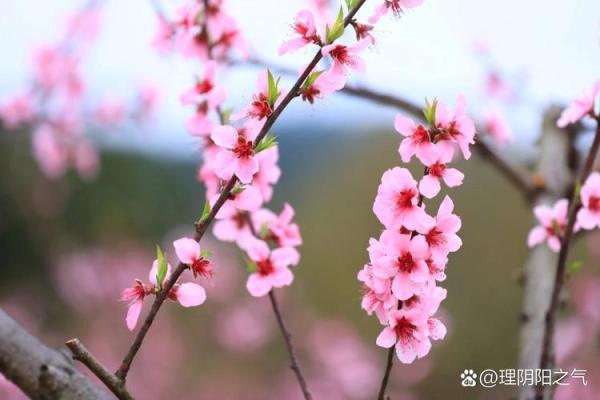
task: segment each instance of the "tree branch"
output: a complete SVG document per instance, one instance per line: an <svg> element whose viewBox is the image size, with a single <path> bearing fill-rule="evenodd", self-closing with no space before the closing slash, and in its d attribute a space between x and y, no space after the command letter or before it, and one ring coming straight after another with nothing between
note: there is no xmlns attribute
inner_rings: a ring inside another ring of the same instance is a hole
<svg viewBox="0 0 600 400"><path fill-rule="evenodd" d="M66 354L48 347L41 343L24 329L0 308L0 372L22 390L25 394L34 399L78 400L110 400L112 396L97 386L84 375L76 369L71 360Z"/></svg>
<svg viewBox="0 0 600 400"><path fill-rule="evenodd" d="M546 369L551 367L552 345L560 294L564 285L565 274L570 245L571 240L575 226L577 213L581 207L581 204L577 190L574 190L570 200L570 204L566 229L561 241L561 247L559 253L551 299L549 308L546 314L544 336L539 368ZM578 185L583 185L590 174L600 146L600 116L596 117L597 126L593 142L577 181ZM545 388L541 383L536 390L536 399L542 400L544 396Z"/></svg>
<svg viewBox="0 0 600 400"><path fill-rule="evenodd" d="M269 293L269 298L275 315L281 332L285 342L291 364L290 366L295 374L302 391L303 395L306 400L311 400L312 396L310 392L306 381L301 370L295 350L292 341L292 337L283 320L276 297L273 289Z"/></svg>
<svg viewBox="0 0 600 400"><path fill-rule="evenodd" d="M66 346L70 349L73 354L73 358L83 363L91 371L121 400L133 400L133 397L125 388L124 382L108 371L101 364L87 349L81 342L79 339L72 339L66 342Z"/></svg>

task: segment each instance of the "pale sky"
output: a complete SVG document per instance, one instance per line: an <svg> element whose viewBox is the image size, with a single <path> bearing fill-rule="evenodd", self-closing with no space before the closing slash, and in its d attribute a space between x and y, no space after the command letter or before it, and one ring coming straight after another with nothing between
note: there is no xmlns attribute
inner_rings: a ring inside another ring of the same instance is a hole
<svg viewBox="0 0 600 400"><path fill-rule="evenodd" d="M567 2L555 0L426 0L422 7L407 12L400 20L387 17L377 26L378 46L365 56L369 70L363 75L355 74L351 80L420 101L425 97L437 97L452 104L457 94L465 93L475 114L482 108L482 68L473 54L473 43L478 40L488 43L499 66L511 75L523 77L525 103L507 110L519 141L531 141L537 132L538 117L544 106L553 102L567 102L600 78L600 0L572 0ZM102 33L86 61L86 78L93 96L126 96L142 81L155 82L163 88L163 98L152 137L111 138L115 142L127 142L136 146L163 146L175 152L186 151L191 142L182 125L190 111L181 107L177 99L200 69L197 63L177 57L166 58L159 56L149 44L157 25L149 0L108 0L104 11ZM82 2L73 0L55 0L48 2L29 0L4 0L0 17L0 50L3 55L0 67L0 99L26 84L30 68L30 51L36 45L58 37L66 16ZM310 58L314 50L301 51L293 55L277 57L277 49L288 32L295 13L302 8L306 1L246 0L227 0L228 9L237 18L251 45L264 59L297 69ZM312 109L302 105L293 106L282 118L282 124L308 119L328 124L371 124L392 125L394 112L371 106L357 108L358 103L336 95ZM240 107L251 97L257 69L230 72L224 79L228 90L228 105ZM378 1L370 0L358 17L366 20ZM161 0L167 9L172 9L179 1Z"/></svg>

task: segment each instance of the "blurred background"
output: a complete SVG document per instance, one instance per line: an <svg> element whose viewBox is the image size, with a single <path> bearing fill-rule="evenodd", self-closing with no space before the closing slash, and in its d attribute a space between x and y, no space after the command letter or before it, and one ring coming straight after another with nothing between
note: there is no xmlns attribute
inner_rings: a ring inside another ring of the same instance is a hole
<svg viewBox="0 0 600 400"><path fill-rule="evenodd" d="M151 1L134 0L126 2L107 1L102 7L99 31L80 66L86 92L82 108L91 121L85 124L86 134L100 154L91 174L70 170L52 178L41 171L31 150L30 131L5 127L0 132L0 253L2 257L0 307L47 344L58 347L68 338L78 336L109 369L115 369L133 337L124 324L126 305L117 299L136 277L145 278L158 242L175 263L171 241L191 232L203 205L203 189L196 179L199 160L198 140L185 133L185 122L191 113L179 104L179 96L202 70L196 62L162 55L150 45L158 25ZM367 260L367 240L380 234L381 226L370 210L382 172L401 163L396 150L400 139L393 129L394 109L336 95L314 105L294 103L274 126L280 142L282 176L270 208L279 211L285 201L293 204L304 240L293 286L277 291L314 391L320 399L371 399L378 388L387 353L374 344L380 325L360 309L360 286L355 275ZM600 65L600 3L593 0L561 1L492 1L458 0L451 2L428 2L398 19L386 18L376 29L377 46L366 55L368 74L355 75L352 82L393 93L421 104L425 97L436 97L453 104L459 92L468 96L472 115L482 121L491 111L503 114L511 134L497 146L506 156L527 164L533 160L543 111L549 104L565 104L596 81ZM466 175L464 186L450 192L462 221L463 249L451 257L444 286L449 292L440 314L450 330L446 339L435 343L430 355L410 366L394 366L390 394L394 400L451 398L507 399L513 388L469 389L461 388L459 376L464 369L516 368L521 297L520 276L527 255L526 236L533 223L531 211L519 193L486 161L476 156L457 165ZM235 247L208 237L205 244L213 251L217 267L214 285L208 287L208 301L200 308L186 309L166 304L133 366L128 383L139 399L295 399L299 396L267 298L254 299L245 291L245 267ZM4 55L0 71L0 101L27 86L32 76L32 53L36 46L61 39L65 22L83 3L64 0L42 3L28 0L6 2L0 15L0 49ZM295 14L306 2L227 0L227 9L238 21L252 53L269 63L297 69L306 61L309 51L286 57L275 56ZM565 310L565 322L576 317L579 307L600 308L598 234L591 234L577 243L573 257L583 261L584 269L568 280L579 300ZM238 109L250 100L258 69L241 64L218 78L228 89L227 105ZM150 88L157 95L151 113L143 118L123 117ZM588 369L588 380L598 373L597 340L575 366ZM18 399L23 397L10 383L0 381L0 398ZM166 11L176 10L178 2L164 0ZM565 337L580 336L565 324Z"/></svg>

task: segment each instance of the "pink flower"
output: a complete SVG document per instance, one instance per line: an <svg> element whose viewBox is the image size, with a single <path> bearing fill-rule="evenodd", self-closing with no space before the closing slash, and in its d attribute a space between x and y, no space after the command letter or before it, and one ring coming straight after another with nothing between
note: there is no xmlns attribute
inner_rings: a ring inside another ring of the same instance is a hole
<svg viewBox="0 0 600 400"><path fill-rule="evenodd" d="M432 142L429 130L421 124L417 125L410 119L397 114L394 125L397 132L406 137L402 141L398 151L403 162L408 163L414 154L423 163L428 165L434 162L438 156L438 152L436 151L436 147ZM452 153L450 153L450 160L452 157ZM443 153L447 154L448 152Z"/></svg>
<svg viewBox="0 0 600 400"><path fill-rule="evenodd" d="M380 18L386 14L391 10L396 16L400 15L404 8L413 8L419 6L423 3L423 0L384 0L384 2L378 6L376 8L373 15L368 19L369 23L374 24L378 22Z"/></svg>
<svg viewBox="0 0 600 400"><path fill-rule="evenodd" d="M54 128L47 124L41 124L34 132L32 142L34 156L43 173L50 178L57 178L63 175L67 170L69 155L65 145L60 142L57 137L57 133Z"/></svg>
<svg viewBox="0 0 600 400"><path fill-rule="evenodd" d="M424 210L419 204L419 197L416 182L409 171L404 168L396 167L386 171L383 175L373 207L373 211L383 225L389 229L397 229L403 227L409 230L417 230L432 224L432 218L426 214Z"/></svg>
<svg viewBox="0 0 600 400"><path fill-rule="evenodd" d="M253 178L253 185L260 190L262 197L266 203L271 200L273 193L273 185L275 185L281 176L281 171L278 165L279 153L277 145L259 152L256 156L259 164L259 169Z"/></svg>
<svg viewBox="0 0 600 400"><path fill-rule="evenodd" d="M427 167L427 172L419 182L419 190L422 195L430 199L436 196L439 192L441 188L440 181L443 180L448 187L454 187L462 185L464 177L464 174L455 168L448 168L447 163L451 161L453 157L453 153L447 149L440 148L435 151L437 155L435 160L430 163L424 163Z"/></svg>
<svg viewBox="0 0 600 400"><path fill-rule="evenodd" d="M381 246L381 256L370 259L373 265L373 274L380 278L392 278L392 291L395 297L400 300L405 300L418 293L429 279L429 272L428 267L425 261L428 257L429 251L427 243L425 239L422 235L417 235L413 238L409 235L390 230L385 230L381 235L378 243L372 240L370 247L370 254L372 253L371 246Z"/></svg>
<svg viewBox="0 0 600 400"><path fill-rule="evenodd" d="M428 337L428 323L426 314L416 308L409 310L398 310L390 312L389 319L389 326L383 329L377 338L376 344L381 347L388 348L395 346L397 356L400 361L405 364L411 363L417 358L422 358L430 351L431 343Z"/></svg>
<svg viewBox="0 0 600 400"><path fill-rule="evenodd" d="M589 230L600 227L600 173L594 171L586 180L581 189L580 195L581 195L582 208L578 211L577 218L577 225L585 229Z"/></svg>
<svg viewBox="0 0 600 400"><path fill-rule="evenodd" d="M452 213L454 205L450 197L446 196L440 205L436 218L435 225L429 229L427 233L424 235L430 250L436 259L444 258L448 253L457 251L462 245L462 241L456 234L460 229L461 225L461 221L459 217Z"/></svg>
<svg viewBox="0 0 600 400"><path fill-rule="evenodd" d="M204 75L202 79L198 79L195 85L181 96L181 101L184 105L193 104L198 104L205 100L209 110L214 110L224 102L226 95L224 88L216 85L215 78L217 64L213 61L206 61L205 66Z"/></svg>
<svg viewBox="0 0 600 400"><path fill-rule="evenodd" d="M201 255L201 249L199 244L195 239L184 237L173 242L173 243L177 256L182 263L187 264L195 277L199 275L206 278L212 278L213 274L213 270L212 265L209 260L208 260Z"/></svg>
<svg viewBox="0 0 600 400"><path fill-rule="evenodd" d="M436 107L435 122L437 132L434 139L439 146L448 147L449 142L453 142L458 145L465 159L469 159L471 155L469 146L475 142L475 126L471 118L466 115L466 100L463 96L459 96L455 109L451 110L443 103L439 102Z"/></svg>
<svg viewBox="0 0 600 400"><path fill-rule="evenodd" d="M152 41L152 45L160 52L164 54L170 52L173 48L173 42L172 40L176 33L176 27L168 21L161 17L158 17L158 26L156 32Z"/></svg>
<svg viewBox="0 0 600 400"><path fill-rule="evenodd" d="M259 163L255 156L254 146L253 141L256 137L255 132L244 132L247 136L241 134L233 127L226 125L220 125L215 128L211 134L211 138L221 149L216 158L214 165L214 170L216 175L225 180L229 179L235 174L242 183L251 183L253 175L259 171Z"/></svg>
<svg viewBox="0 0 600 400"><path fill-rule="evenodd" d="M364 61L360 56L361 52L372 43L370 39L364 39L351 46L347 46L342 44L332 44L324 46L321 51L324 56L328 55L332 58L333 64L331 68L322 75L326 76L327 81L336 83L336 90L341 89L345 84L348 72L347 69L349 68L359 72L363 72L367 69Z"/></svg>
<svg viewBox="0 0 600 400"><path fill-rule="evenodd" d="M495 140L500 143L505 143L511 140L512 136L512 132L508 123L502 114L496 110L492 110L488 112L485 118L484 125L487 132Z"/></svg>
<svg viewBox="0 0 600 400"><path fill-rule="evenodd" d="M126 115L126 111L123 103L117 100L111 99L106 99L99 104L94 111L94 116L97 121L103 124L110 125L116 125L120 123L125 119Z"/></svg>
<svg viewBox="0 0 600 400"><path fill-rule="evenodd" d="M263 201L259 190L252 185L248 185L243 188L239 187L233 190L231 194L217 213L216 216L217 219L229 218L242 211L255 211L259 209ZM217 193L211 200L210 202L213 206L219 196Z"/></svg>
<svg viewBox="0 0 600 400"><path fill-rule="evenodd" d="M0 119L8 129L13 129L24 123L30 122L34 115L34 110L33 101L30 95L23 93L14 96L3 104L0 104Z"/></svg>
<svg viewBox="0 0 600 400"><path fill-rule="evenodd" d="M155 260L151 269L148 277L150 284L145 284L137 278L133 286L125 289L122 293L120 300L129 302L128 310L126 318L126 323L129 330L133 330L135 327L139 318L144 299L148 296L156 293L161 289L157 282L158 266L158 261ZM191 307L203 304L206 299L206 294L204 288L194 283L174 284L168 295L168 299L179 302L183 307ZM165 277L165 281L170 279L171 270L171 266L167 263L167 272Z"/></svg>
<svg viewBox="0 0 600 400"><path fill-rule="evenodd" d="M252 214L253 223L257 231L260 232L264 240L271 240L279 247L295 247L302 244L302 238L297 224L293 222L295 212L291 206L286 202L279 216L269 210L265 209L258 210Z"/></svg>
<svg viewBox="0 0 600 400"><path fill-rule="evenodd" d="M302 100L314 104L315 99L322 99L328 95L340 89L344 86L345 78L343 77L337 76L323 72L309 85L306 84L301 87L300 92Z"/></svg>
<svg viewBox="0 0 600 400"><path fill-rule="evenodd" d="M598 80L591 89L574 100L562 113L557 123L558 127L563 128L578 121L589 114L593 114L596 100L600 94L600 80Z"/></svg>
<svg viewBox="0 0 600 400"><path fill-rule="evenodd" d="M258 92L253 95L251 105L247 108L239 112L232 115L231 118L234 121L245 117L249 117L259 121L268 118L273 112L273 108L276 107L283 97L280 93L278 100L274 105L270 104L269 100L268 79L268 75L267 71L264 71L259 74L256 85Z"/></svg>
<svg viewBox="0 0 600 400"><path fill-rule="evenodd" d="M281 47L279 49L279 56L289 52L297 50L311 43L320 44L321 40L316 31L314 18L311 12L307 10L303 10L298 13L292 26L294 32L298 37L289 40L282 43Z"/></svg>
<svg viewBox="0 0 600 400"><path fill-rule="evenodd" d="M534 213L540 224L532 229L529 233L528 238L528 246L533 247L545 241L546 241L551 250L558 252L561 246L561 237L565 230L568 208L569 203L567 199L561 199L556 202L553 207L545 206L538 206L534 208Z"/></svg>
<svg viewBox="0 0 600 400"><path fill-rule="evenodd" d="M248 278L246 286L250 294L255 297L261 297L265 295L274 288L278 288L292 284L293 279L293 275L289 268L290 265L294 265L298 262L297 253L289 248L278 248L271 251L266 243L260 240L254 240L248 245L247 252L251 260L255 262L257 271L251 274Z"/></svg>

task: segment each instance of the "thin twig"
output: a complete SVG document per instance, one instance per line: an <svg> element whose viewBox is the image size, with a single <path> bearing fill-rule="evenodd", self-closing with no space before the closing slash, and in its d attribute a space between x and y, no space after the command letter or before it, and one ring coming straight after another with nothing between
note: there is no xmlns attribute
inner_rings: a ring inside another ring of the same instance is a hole
<svg viewBox="0 0 600 400"><path fill-rule="evenodd" d="M68 341L64 344L70 349L73 354L73 358L81 362L101 380L111 391L118 398L122 400L134 400L133 396L126 390L124 382L108 371L104 367L88 350L81 342L79 339L75 338Z"/></svg>
<svg viewBox="0 0 600 400"><path fill-rule="evenodd" d="M544 337L540 365L540 369L547 369L551 367L551 360L552 356L551 352L555 326L560 294L564 285L567 260L576 220L577 213L581 207L581 203L576 189L574 190L570 200L570 204L567 223L564 234L561 239L561 244L553 289L549 308L546 315ZM591 172L600 147L600 116L596 116L597 126L593 142L582 169L578 181L578 185L583 185ZM541 400L544 398L545 387L541 384L536 387L536 399Z"/></svg>
<svg viewBox="0 0 600 400"><path fill-rule="evenodd" d="M285 342L291 365L289 366L295 374L305 400L311 400L312 396L300 366L298 360L292 341L292 337L283 320L279 307L278 302L275 296L274 290L269 291L269 298L275 315L281 332Z"/></svg>
<svg viewBox="0 0 600 400"><path fill-rule="evenodd" d="M384 400L387 387L389 379L393 365L393 361L395 350L395 345L388 350L388 352L385 372L381 383L379 392L377 398L379 400Z"/></svg>

